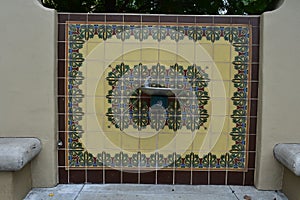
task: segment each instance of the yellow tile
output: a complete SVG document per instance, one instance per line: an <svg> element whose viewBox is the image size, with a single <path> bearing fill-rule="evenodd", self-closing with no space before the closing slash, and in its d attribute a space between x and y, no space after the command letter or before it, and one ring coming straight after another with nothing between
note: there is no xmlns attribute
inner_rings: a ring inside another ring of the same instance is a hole
<svg viewBox="0 0 300 200"><path fill-rule="evenodd" d="M122 148L122 138L120 134L118 133L108 133L110 134L105 134L106 140L104 140L104 148L107 149L117 149L121 150Z"/></svg>
<svg viewBox="0 0 300 200"><path fill-rule="evenodd" d="M206 61L212 61L213 59L213 44L209 43L207 44L201 44L196 46L195 50L195 54L196 60L197 62Z"/></svg>
<svg viewBox="0 0 300 200"><path fill-rule="evenodd" d="M213 68L213 74L212 79L215 80L222 80L226 81L231 80L231 64L229 63L216 62L216 67Z"/></svg>
<svg viewBox="0 0 300 200"><path fill-rule="evenodd" d="M141 63L145 64L148 63L153 63L153 64L158 62L158 59L159 53L158 49L150 48L143 48L141 51Z"/></svg>
<svg viewBox="0 0 300 200"><path fill-rule="evenodd" d="M108 60L112 60L112 61L116 59L124 53L123 48L123 47L122 43L106 43L105 46L105 59Z"/></svg>
<svg viewBox="0 0 300 200"><path fill-rule="evenodd" d="M194 43L185 43L181 44L178 44L177 47L177 52L176 52L179 56L183 56L183 58L187 60L191 63L194 63L196 59L196 54L195 49L196 47ZM188 54L189 57L185 57L185 56L188 51L189 56Z"/></svg>
<svg viewBox="0 0 300 200"><path fill-rule="evenodd" d="M193 145L192 143L193 148L192 149L194 153L195 151L195 153L199 151L201 148L203 144L204 140L207 135L207 133L197 133L193 140Z"/></svg>
<svg viewBox="0 0 300 200"><path fill-rule="evenodd" d="M229 129L228 125L229 123L229 116L210 116L211 120L209 128L209 132L218 133L224 132L227 131L228 133Z"/></svg>
<svg viewBox="0 0 300 200"><path fill-rule="evenodd" d="M220 156L221 154L225 154L227 151L228 153L231 148L230 141L231 139L229 135L227 134L221 133L223 134L212 134L213 136L211 138L210 142L211 152Z"/></svg>
<svg viewBox="0 0 300 200"><path fill-rule="evenodd" d="M108 66L104 61L98 60L87 60L86 59L85 64L82 69L86 69L84 70L85 76L83 77L88 77L88 79L100 79L103 75L103 78L106 78L104 72L105 74L105 70L107 70Z"/></svg>
<svg viewBox="0 0 300 200"><path fill-rule="evenodd" d="M217 98L229 98L231 97L230 90L230 86L231 82L227 81L213 81L209 83L210 85L211 90L210 91L210 96L212 99Z"/></svg>
<svg viewBox="0 0 300 200"><path fill-rule="evenodd" d="M159 133L158 135L157 148L161 150L162 149L169 151L174 151L175 147L175 136L174 132L168 133L164 132L166 133Z"/></svg>
<svg viewBox="0 0 300 200"><path fill-rule="evenodd" d="M224 37L221 37L220 39L214 42L214 44L223 45L231 45L230 42L225 40Z"/></svg>
<svg viewBox="0 0 300 200"><path fill-rule="evenodd" d="M103 43L104 44L102 39L97 38L99 37L95 37L91 39L90 39L85 43L87 55L89 55L94 49L98 48L102 48L104 47Z"/></svg>
<svg viewBox="0 0 300 200"><path fill-rule="evenodd" d="M187 151L192 151L192 143L195 135L189 131L190 132L182 133L178 132L176 135L176 140L175 138L176 146L176 152L180 152L181 153Z"/></svg>
<svg viewBox="0 0 300 200"><path fill-rule="evenodd" d="M122 134L122 143L121 148L124 150L131 152L138 152L140 149L140 145L139 138L134 137L124 134Z"/></svg>
<svg viewBox="0 0 300 200"><path fill-rule="evenodd" d="M231 60L231 46L229 45L219 45L215 44L213 48L214 55L213 58L215 62L230 62Z"/></svg>
<svg viewBox="0 0 300 200"><path fill-rule="evenodd" d="M224 98L213 98L215 99L211 99L209 102L211 105L211 110L210 114L213 116L224 116L229 114L228 105L228 99Z"/></svg>
<svg viewBox="0 0 300 200"><path fill-rule="evenodd" d="M154 136L145 138L140 138L140 151L143 152L155 151L157 148L157 142L158 138L157 137L159 136L155 135Z"/></svg>
<svg viewBox="0 0 300 200"><path fill-rule="evenodd" d="M83 45L83 50L85 51L84 53L84 57L86 61L89 60L96 60L100 61L104 59L105 53L105 44L101 41L103 40L99 40L99 43L94 41L95 42L88 42Z"/></svg>
<svg viewBox="0 0 300 200"><path fill-rule="evenodd" d="M107 139L107 137L103 134L99 132L88 132L86 135L85 133L86 137L85 142L84 142L87 149L87 150L91 151L89 150L93 149L93 151L99 150L98 154L99 153L105 148L105 142Z"/></svg>
<svg viewBox="0 0 300 200"><path fill-rule="evenodd" d="M122 53L122 58L124 63L130 62L134 62L136 64L140 64L138 63L142 62L142 51L140 45L132 44L127 44L122 48L124 48L123 55Z"/></svg>

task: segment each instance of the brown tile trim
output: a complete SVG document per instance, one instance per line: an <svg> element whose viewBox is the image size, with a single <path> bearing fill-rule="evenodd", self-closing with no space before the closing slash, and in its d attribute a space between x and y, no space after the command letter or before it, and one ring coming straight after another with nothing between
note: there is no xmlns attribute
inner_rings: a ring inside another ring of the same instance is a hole
<svg viewBox="0 0 300 200"><path fill-rule="evenodd" d="M57 98L58 106L58 113L63 114L65 113L65 97L59 97Z"/></svg>
<svg viewBox="0 0 300 200"><path fill-rule="evenodd" d="M210 171L210 185L225 185L226 183L226 171Z"/></svg>
<svg viewBox="0 0 300 200"><path fill-rule="evenodd" d="M196 17L194 16L182 16L178 17L178 23L196 23Z"/></svg>
<svg viewBox="0 0 300 200"><path fill-rule="evenodd" d="M84 14L70 14L69 17L69 21L82 21L86 22L88 17L87 18L88 14L82 13Z"/></svg>
<svg viewBox="0 0 300 200"><path fill-rule="evenodd" d="M193 171L192 174L192 184L195 185L207 185L208 183L208 178L209 174L208 176L209 172L207 171Z"/></svg>
<svg viewBox="0 0 300 200"><path fill-rule="evenodd" d="M256 152L248 152L248 169L254 169L255 167L255 160Z"/></svg>
<svg viewBox="0 0 300 200"><path fill-rule="evenodd" d="M70 183L68 181L68 171L64 169L66 168L64 167L60 167L59 169L58 167L59 180L59 184L66 184Z"/></svg>
<svg viewBox="0 0 300 200"><path fill-rule="evenodd" d="M187 185L191 184L191 171L177 171L179 170L175 171L175 184L183 184Z"/></svg>
<svg viewBox="0 0 300 200"><path fill-rule="evenodd" d="M259 45L260 40L259 36L260 32L259 34L260 31L260 28L258 27L252 27L252 45L257 45L255 46Z"/></svg>
<svg viewBox="0 0 300 200"><path fill-rule="evenodd" d="M78 184L87 182L85 181L86 179L86 171L84 170L69 170L69 183Z"/></svg>
<svg viewBox="0 0 300 200"><path fill-rule="evenodd" d="M173 184L173 171L157 171L157 184Z"/></svg>
<svg viewBox="0 0 300 200"><path fill-rule="evenodd" d="M58 149L61 150L65 149L66 147L66 141L65 143L66 134L69 134L65 132L58 132L58 140L62 142L62 146L59 146ZM65 166L65 162L64 161L63 165L59 165L61 166ZM65 158L64 159L65 161Z"/></svg>
<svg viewBox="0 0 300 200"><path fill-rule="evenodd" d="M57 44L58 48L58 59L60 59L64 60L65 58L65 51L66 43L64 42L58 42L58 46Z"/></svg>
<svg viewBox="0 0 300 200"><path fill-rule="evenodd" d="M89 22L93 21L102 22L100 21L104 22L105 20L105 16L103 13L102 15L98 14L88 14L87 22L88 21Z"/></svg>
<svg viewBox="0 0 300 200"><path fill-rule="evenodd" d="M124 15L124 22L141 22L141 18L143 18L139 15Z"/></svg>
<svg viewBox="0 0 300 200"><path fill-rule="evenodd" d="M65 41L65 24L58 24L58 41Z"/></svg>
<svg viewBox="0 0 300 200"><path fill-rule="evenodd" d="M64 60L58 60L58 65L57 74L58 78L64 78L66 74L65 75L66 65L66 61ZM60 87L60 85L57 86Z"/></svg>
<svg viewBox="0 0 300 200"><path fill-rule="evenodd" d="M248 17L238 17L234 16L233 18L232 16L232 22L230 23L235 24L249 24L250 21Z"/></svg>
<svg viewBox="0 0 300 200"><path fill-rule="evenodd" d="M244 179L244 172L233 172L229 171L228 173L227 184L230 185L243 185Z"/></svg>
<svg viewBox="0 0 300 200"><path fill-rule="evenodd" d="M160 22L176 23L177 23L177 19L178 21L177 17L178 16L160 16Z"/></svg>
<svg viewBox="0 0 300 200"><path fill-rule="evenodd" d="M191 175L191 171L176 171L174 175L172 171L159 171L158 173L157 182L165 182L165 184L171 184L175 181L176 184L190 184ZM132 177L129 173L121 172L107 173L106 171L112 171L110 170L104 170L105 175L112 175L115 173L117 177L119 173L121 174L119 179L114 176L115 182L119 183L122 179L124 183L129 182L127 183L135 182L138 176L140 176L140 183L150 183L154 185L156 177L156 172L150 172L146 173L136 174ZM208 184L208 173L210 175L211 185L215 181L214 177L218 177L218 176L222 178L225 172L217 171L192 171L192 184ZM90 169L91 173L85 173L84 175L87 182L99 183L103 183L103 170L91 170ZM58 52L64 56L59 55L58 67L58 77L65 77L65 63L64 59L65 49L58 45ZM228 23L229 18L224 19L220 17L220 19L217 17L200 17L196 16L196 22L198 19L198 23L211 23L213 19L215 23ZM191 21L192 17L195 21L195 17L191 16L180 17L172 16L166 16L173 18L174 22L187 23L193 23ZM106 16L102 15L87 15L87 20L96 21L104 21ZM164 16L143 16L143 21L148 22L152 22ZM64 95L63 93L65 85L62 84L62 80L58 80L59 87L58 92L59 95ZM107 17L116 22L122 18L119 22L123 21L123 16L121 15L116 17L112 15L112 17ZM61 23L64 19L62 18L68 18L69 15L63 13L60 18ZM129 16L125 17L129 23L131 21L136 17ZM255 143L251 142L255 137L250 136L249 143L254 145L254 152L255 150ZM253 129L255 134L256 129L252 128L252 117L250 123L250 134ZM63 35L65 33L60 33L59 40L64 41ZM258 19L256 21L249 18L249 23L257 23ZM59 24L60 29L64 29L65 25L63 24ZM258 72L257 71L257 75L252 75L252 77L257 77L257 78L251 80L258 80ZM227 172L231 173L240 174L239 175L244 173L240 172ZM233 182L236 180L234 178L231 180L228 175L228 180ZM252 89L256 87L257 82L251 86ZM250 181L251 176L248 174L248 181ZM253 56L254 62L258 59ZM254 164L249 162L249 166L252 166ZM59 105L61 100L62 99L58 99ZM98 176L95 180L92 178ZM258 64L254 65L259 69L258 68ZM252 95L255 94L251 90ZM59 111L63 110L59 107ZM63 174L67 172L59 172ZM254 153L248 158L251 159L251 157ZM160 180L165 178L167 180ZM77 18L76 21L80 21ZM186 174L189 174L186 178ZM253 103L251 100L251 105ZM227 179L225 177L224 181ZM259 52L256 53L259 55ZM258 50L258 46L256 46ZM63 49L63 51L59 50ZM175 178L173 181L173 177ZM256 127L256 120L255 125ZM61 124L60 127L63 125ZM254 98L254 96L251 97Z"/></svg>
<svg viewBox="0 0 300 200"><path fill-rule="evenodd" d="M256 150L256 135L249 135L249 146L248 151L255 152ZM249 161L250 163L250 160Z"/></svg>
<svg viewBox="0 0 300 200"><path fill-rule="evenodd" d="M58 166L61 167L65 166L65 150L58 150Z"/></svg>
<svg viewBox="0 0 300 200"><path fill-rule="evenodd" d="M109 169L111 170L105 170L105 183L121 183L121 171L117 170L113 170Z"/></svg>
<svg viewBox="0 0 300 200"><path fill-rule="evenodd" d="M221 16L217 16L213 18L214 23L217 24L231 24L232 20L232 18L231 17Z"/></svg>
<svg viewBox="0 0 300 200"><path fill-rule="evenodd" d="M121 14L119 15L106 15L106 22L123 22L123 15Z"/></svg>
<svg viewBox="0 0 300 200"><path fill-rule="evenodd" d="M257 64L252 64L251 69L251 80L254 81L258 81L259 79L259 65Z"/></svg>
<svg viewBox="0 0 300 200"><path fill-rule="evenodd" d="M250 24L253 26L259 27L260 25L260 17L250 17Z"/></svg>
<svg viewBox="0 0 300 200"><path fill-rule="evenodd" d="M58 13L58 23L67 23L65 22L69 20L69 14L66 14Z"/></svg>
<svg viewBox="0 0 300 200"><path fill-rule="evenodd" d="M87 170L87 183L99 184L103 184L103 170Z"/></svg>
<svg viewBox="0 0 300 200"><path fill-rule="evenodd" d="M257 82L252 82L250 83L251 85L251 99L258 99L258 87L259 83Z"/></svg>
<svg viewBox="0 0 300 200"><path fill-rule="evenodd" d="M197 16L196 19L196 23L213 23L213 17L211 16Z"/></svg>
<svg viewBox="0 0 300 200"><path fill-rule="evenodd" d="M155 184L156 180L156 171L151 171L149 172L140 172L140 183L143 184Z"/></svg>
<svg viewBox="0 0 300 200"><path fill-rule="evenodd" d="M254 63L258 63L259 61L259 46L252 46L252 62Z"/></svg>
<svg viewBox="0 0 300 200"><path fill-rule="evenodd" d="M257 125L257 118L253 117L254 118L250 118L250 122L249 133L251 135L256 135Z"/></svg>
<svg viewBox="0 0 300 200"><path fill-rule="evenodd" d="M138 179L139 173L135 172L124 172L123 170L122 175L122 183L127 183L138 184Z"/></svg>
<svg viewBox="0 0 300 200"><path fill-rule="evenodd" d="M249 186L253 186L254 184L254 170L248 170L248 172L245 172L245 180L244 185Z"/></svg>
<svg viewBox="0 0 300 200"><path fill-rule="evenodd" d="M63 132L64 130L65 132L65 116L63 113L62 115L58 115L58 130Z"/></svg>
<svg viewBox="0 0 300 200"><path fill-rule="evenodd" d="M57 79L58 83L57 81L58 85L58 95L63 96L65 95L65 79Z"/></svg>
<svg viewBox="0 0 300 200"><path fill-rule="evenodd" d="M250 116L252 117L256 117L257 115L257 110L258 100L251 100L251 104L250 108L251 108L250 112Z"/></svg>
<svg viewBox="0 0 300 200"><path fill-rule="evenodd" d="M153 23L157 22L158 24L159 20L159 16L149 15L143 15L142 18L142 22L155 22Z"/></svg>

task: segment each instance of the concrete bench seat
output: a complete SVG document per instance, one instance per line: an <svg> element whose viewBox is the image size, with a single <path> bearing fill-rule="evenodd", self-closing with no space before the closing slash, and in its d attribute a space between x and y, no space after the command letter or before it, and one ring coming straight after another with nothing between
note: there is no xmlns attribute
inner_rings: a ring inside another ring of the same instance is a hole
<svg viewBox="0 0 300 200"><path fill-rule="evenodd" d="M293 172L296 176L300 176L300 144L298 143L281 143L276 145L275 144L274 150L273 148L275 158L284 166Z"/></svg>
<svg viewBox="0 0 300 200"><path fill-rule="evenodd" d="M23 199L32 187L31 165L31 161L41 150L41 141L36 138L0 138L0 194L0 199L11 200L19 200Z"/></svg>
<svg viewBox="0 0 300 200"><path fill-rule="evenodd" d="M17 171L21 169L38 154L41 150L41 143L39 139L35 138L0 138L0 171Z"/></svg>

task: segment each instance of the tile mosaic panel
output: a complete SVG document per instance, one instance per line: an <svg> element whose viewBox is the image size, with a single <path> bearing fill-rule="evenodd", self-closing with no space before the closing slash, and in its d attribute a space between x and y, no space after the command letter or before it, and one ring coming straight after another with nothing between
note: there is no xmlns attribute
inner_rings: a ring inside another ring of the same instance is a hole
<svg viewBox="0 0 300 200"><path fill-rule="evenodd" d="M225 19L226 24L207 23L208 18L191 17L192 21L177 22L151 21L152 17L163 18L159 16L139 16L147 20L116 20L107 20L111 15L102 16L92 15L91 21L69 21L71 15L60 14L59 20L65 18L59 25L61 31L58 38L66 38L59 43L66 48L59 56L59 66L63 66L64 70L58 69L59 83L59 101L65 103L59 103L59 122L60 137L64 144L64 151L60 166L68 170L102 170L101 180L107 182L111 169L121 170L120 179L113 182L120 182L128 180L127 172L139 172L134 182L151 180L144 175L154 171L154 183L158 183L160 170L170 170L171 184L183 182L180 178L186 173L190 174L186 184L225 184L229 181L244 184L249 168L249 150L255 151L254 146L256 119L256 100L252 96L257 90L257 57L254 63L256 67L252 74L252 48L259 48L252 44L252 31L251 18L248 19L249 23L226 23L233 18ZM245 173L238 179L228 177L228 171ZM209 179L200 181L196 178L198 174ZM255 152L250 157L254 160ZM87 183L88 176L84 175ZM204 175L205 171L210 172Z"/></svg>

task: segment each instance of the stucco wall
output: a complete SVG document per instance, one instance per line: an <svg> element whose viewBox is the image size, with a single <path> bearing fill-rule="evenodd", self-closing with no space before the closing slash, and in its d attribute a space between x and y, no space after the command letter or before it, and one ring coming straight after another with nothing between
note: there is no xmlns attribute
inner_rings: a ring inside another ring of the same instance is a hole
<svg viewBox="0 0 300 200"><path fill-rule="evenodd" d="M299 84L300 64L299 60L300 54L300 11L299 13L300 4L300 0L285 0L278 10L264 13L261 18L261 25L260 78L260 96L257 139L257 151L255 181L255 186L260 189L281 189L282 181L283 167L273 158L273 148L276 143L291 142L300 142L300 130L299 128L300 120L299 116L300 112L300 89Z"/></svg>
<svg viewBox="0 0 300 200"><path fill-rule="evenodd" d="M45 187L55 185L57 181L56 128L55 106L56 48L56 13L41 6L37 0L3 0L0 7L0 41L1 45L0 52L0 89L1 93L0 100L0 137L39 137L43 144L43 150L32 163L33 187ZM300 98L299 76L300 72L299 54L300 50L300 13L298 9L300 5L300 0L285 0L280 8L274 11L265 13L261 16L261 20L260 94L259 117L257 145L257 158L255 180L256 187L260 189L281 189L282 181L283 167L274 159L272 151L275 144L281 142L300 142L299 130L298 126L300 109L298 105Z"/></svg>
<svg viewBox="0 0 300 200"><path fill-rule="evenodd" d="M56 163L57 157L55 141L56 133L55 98L56 41L56 12L45 8L36 0L3 0L0 4L0 22L1 26L0 33L0 89L1 93L0 98L0 137L36 137L42 140L42 151L32 163L33 186L45 187L55 185L57 181L57 174Z"/></svg>
<svg viewBox="0 0 300 200"><path fill-rule="evenodd" d="M288 169L286 168L284 168L283 180L282 189L284 193L288 198L290 200L300 200L300 193L299 189L300 183L300 177L295 175L295 174Z"/></svg>

